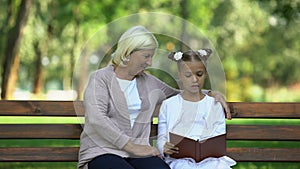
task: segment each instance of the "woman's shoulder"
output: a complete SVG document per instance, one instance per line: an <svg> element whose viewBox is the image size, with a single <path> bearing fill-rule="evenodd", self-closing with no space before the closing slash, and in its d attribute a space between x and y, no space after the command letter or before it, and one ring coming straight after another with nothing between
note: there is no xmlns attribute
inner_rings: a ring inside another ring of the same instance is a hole
<svg viewBox="0 0 300 169"><path fill-rule="evenodd" d="M94 73L113 73L114 72L114 68L113 65L108 65L108 66L95 70Z"/></svg>
<svg viewBox="0 0 300 169"><path fill-rule="evenodd" d="M108 77L112 77L113 72L114 74L113 67L114 66L110 65L105 67L104 67L96 70L91 73L91 77L98 78Z"/></svg>

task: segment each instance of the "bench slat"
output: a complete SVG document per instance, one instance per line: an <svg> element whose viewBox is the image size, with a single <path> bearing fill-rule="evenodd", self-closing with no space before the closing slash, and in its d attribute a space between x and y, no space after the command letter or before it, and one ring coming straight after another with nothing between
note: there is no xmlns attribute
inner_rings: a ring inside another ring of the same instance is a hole
<svg viewBox="0 0 300 169"><path fill-rule="evenodd" d="M79 139L82 129L82 128L80 124L0 124L0 138L2 139L6 138L7 139L31 139L29 138L37 139L41 138L42 139L48 139L46 138L53 139Z"/></svg>
<svg viewBox="0 0 300 169"><path fill-rule="evenodd" d="M32 162L30 161L39 162L76 162L78 159L78 153L79 147L54 147L50 148L44 147L36 147L32 148L26 147L28 148L0 148L0 161L13 162ZM265 161L272 162L300 162L300 148L227 148L227 155L232 158L239 162L246 161L261 162Z"/></svg>
<svg viewBox="0 0 300 169"><path fill-rule="evenodd" d="M17 101L1 100L0 103L0 115L3 116L83 116L84 114L84 109L83 102L81 101L28 101ZM75 111L76 108L76 113Z"/></svg>
<svg viewBox="0 0 300 169"><path fill-rule="evenodd" d="M269 102L232 102L228 104L233 115L231 116L238 118L300 118L300 104L295 102L293 103L283 103L275 102L277 103Z"/></svg>
<svg viewBox="0 0 300 169"><path fill-rule="evenodd" d="M78 156L79 148L77 147L50 147L52 148L46 147L37 147L31 148L27 147L23 148L16 148L10 147L8 148L0 148L0 161L11 162L75 162L78 160Z"/></svg>
<svg viewBox="0 0 300 169"><path fill-rule="evenodd" d="M78 116L76 115L84 116L84 106L82 101L22 101L18 101L0 100L0 115L3 116L65 116ZM265 103L245 102L232 102L228 103L234 118L300 118L300 103L275 103L269 102L270 103L263 102ZM76 108L76 112L74 111Z"/></svg>
<svg viewBox="0 0 300 169"><path fill-rule="evenodd" d="M300 162L300 148L227 148L227 155L232 158L236 160L236 161L245 162L251 161L252 162Z"/></svg>
<svg viewBox="0 0 300 169"><path fill-rule="evenodd" d="M0 124L0 138L5 139L13 139L40 138L44 139L48 138L55 139L79 139L83 127L79 124ZM227 125L227 139L230 140L290 140L295 141L299 140L300 136L300 126L281 126L259 125ZM151 136L156 136L156 131L157 125L151 125L154 130Z"/></svg>
<svg viewBox="0 0 300 169"><path fill-rule="evenodd" d="M290 140L299 141L300 139L300 126L285 126L259 125L227 125L227 139L238 140Z"/></svg>

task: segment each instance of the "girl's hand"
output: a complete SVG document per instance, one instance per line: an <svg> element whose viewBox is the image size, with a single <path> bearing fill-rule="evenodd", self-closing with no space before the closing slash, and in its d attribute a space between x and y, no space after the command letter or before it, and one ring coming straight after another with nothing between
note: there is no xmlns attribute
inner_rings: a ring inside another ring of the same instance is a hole
<svg viewBox="0 0 300 169"><path fill-rule="evenodd" d="M210 96L215 98L215 101L220 102L224 109L226 114L225 114L227 119L231 120L232 119L229 107L226 102L225 96L221 93L216 91L211 91L207 93L209 94L207 95L211 95Z"/></svg>
<svg viewBox="0 0 300 169"><path fill-rule="evenodd" d="M176 153L179 153L179 148L177 147L175 147L175 145L169 142L166 142L164 145L164 154L169 155Z"/></svg>

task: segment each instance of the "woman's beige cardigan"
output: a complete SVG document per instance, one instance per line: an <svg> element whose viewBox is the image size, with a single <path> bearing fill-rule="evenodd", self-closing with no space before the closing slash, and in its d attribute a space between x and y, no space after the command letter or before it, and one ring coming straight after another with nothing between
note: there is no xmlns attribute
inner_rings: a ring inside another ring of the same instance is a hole
<svg viewBox="0 0 300 169"><path fill-rule="evenodd" d="M113 64L92 73L84 94L84 101L86 113L84 129L81 135L78 168L87 168L87 163L94 158L100 155L109 153L118 155L124 157L128 157L131 155L122 149L128 141L143 145L149 145L149 139L152 115L157 104L161 103L165 99L179 92L156 78L148 74L144 73L136 77L138 91L142 102L141 111L135 121L133 128L131 129L128 109L125 97L119 86L114 70Z"/></svg>

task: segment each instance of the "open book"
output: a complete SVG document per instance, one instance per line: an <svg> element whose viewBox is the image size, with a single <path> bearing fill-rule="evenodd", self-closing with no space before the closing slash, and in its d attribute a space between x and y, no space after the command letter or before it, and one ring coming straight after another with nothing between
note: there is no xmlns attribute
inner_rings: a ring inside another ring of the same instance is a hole
<svg viewBox="0 0 300 169"><path fill-rule="evenodd" d="M224 134L210 138L206 140L202 141L196 141L192 139L181 136L170 132L169 134L170 138L170 142L179 148L179 153L170 155L170 157L177 158L184 158L188 157L192 158L197 162L199 162L204 159L208 157L220 157L226 155L226 134Z"/></svg>

